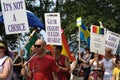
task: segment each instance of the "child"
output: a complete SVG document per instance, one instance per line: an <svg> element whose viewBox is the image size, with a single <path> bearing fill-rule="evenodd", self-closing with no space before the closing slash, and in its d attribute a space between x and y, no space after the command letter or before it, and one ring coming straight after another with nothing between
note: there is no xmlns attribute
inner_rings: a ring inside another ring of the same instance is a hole
<svg viewBox="0 0 120 80"><path fill-rule="evenodd" d="M112 80L120 80L120 57L117 57L115 62L116 64L116 66L113 71L113 75Z"/></svg>

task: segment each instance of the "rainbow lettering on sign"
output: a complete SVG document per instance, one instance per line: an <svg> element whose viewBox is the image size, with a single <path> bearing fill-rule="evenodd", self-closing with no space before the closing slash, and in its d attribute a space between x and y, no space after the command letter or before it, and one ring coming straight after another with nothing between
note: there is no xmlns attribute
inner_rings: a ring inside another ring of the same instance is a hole
<svg viewBox="0 0 120 80"><path fill-rule="evenodd" d="M93 26L92 31L94 33L104 35L104 31L105 33L104 28L97 26L93 25L92 28Z"/></svg>

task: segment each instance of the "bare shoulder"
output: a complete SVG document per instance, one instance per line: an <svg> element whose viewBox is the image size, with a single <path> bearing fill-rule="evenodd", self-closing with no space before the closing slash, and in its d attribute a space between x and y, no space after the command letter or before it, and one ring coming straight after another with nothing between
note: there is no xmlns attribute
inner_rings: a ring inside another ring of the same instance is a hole
<svg viewBox="0 0 120 80"><path fill-rule="evenodd" d="M7 60L12 60L11 57L7 57L6 61Z"/></svg>
<svg viewBox="0 0 120 80"><path fill-rule="evenodd" d="M12 61L11 57L7 57L6 61L4 62L8 62L12 63Z"/></svg>

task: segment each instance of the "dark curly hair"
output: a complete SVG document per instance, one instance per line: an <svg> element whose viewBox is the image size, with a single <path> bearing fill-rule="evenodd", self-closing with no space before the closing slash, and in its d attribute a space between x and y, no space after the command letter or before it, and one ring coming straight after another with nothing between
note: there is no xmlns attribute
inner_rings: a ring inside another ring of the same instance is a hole
<svg viewBox="0 0 120 80"><path fill-rule="evenodd" d="M120 56L117 56L115 62L117 65L119 60L120 62Z"/></svg>
<svg viewBox="0 0 120 80"><path fill-rule="evenodd" d="M59 49L61 53L62 49L62 46L60 45L54 45L54 48L55 46L58 51Z"/></svg>
<svg viewBox="0 0 120 80"><path fill-rule="evenodd" d="M0 44L1 43L5 45L5 55L10 56L10 55L6 42L2 40L0 40Z"/></svg>

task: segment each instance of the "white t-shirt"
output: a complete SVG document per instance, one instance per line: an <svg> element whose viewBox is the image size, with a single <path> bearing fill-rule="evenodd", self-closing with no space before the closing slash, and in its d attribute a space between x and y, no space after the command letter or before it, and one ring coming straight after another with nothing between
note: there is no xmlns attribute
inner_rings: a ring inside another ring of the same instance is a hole
<svg viewBox="0 0 120 80"><path fill-rule="evenodd" d="M108 59L110 60L103 59L103 61L102 61L104 69L105 69L104 74L105 75L112 75L113 69L114 68L113 59Z"/></svg>

